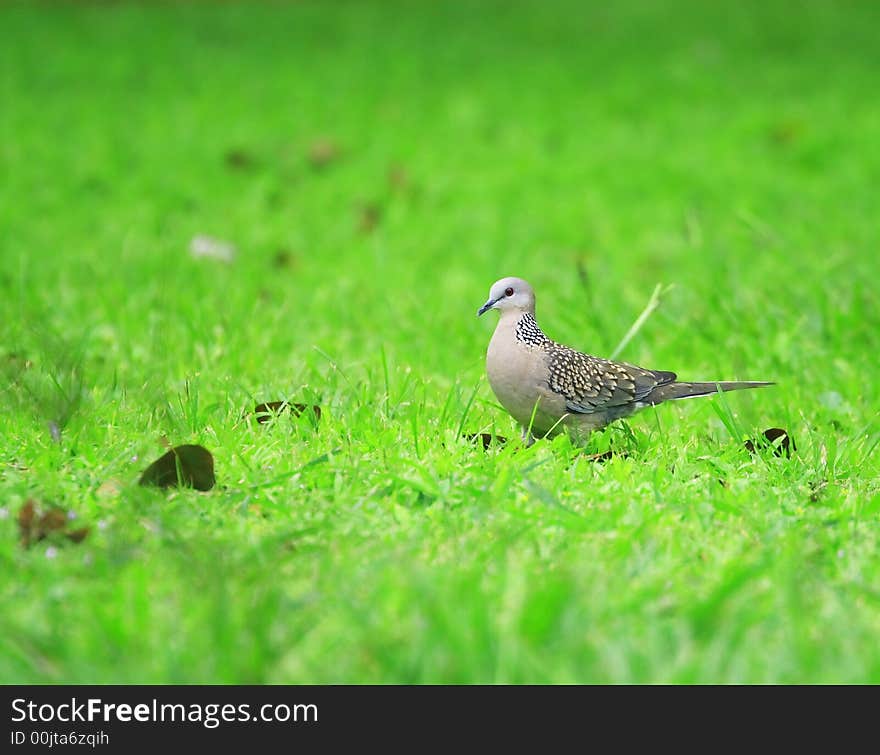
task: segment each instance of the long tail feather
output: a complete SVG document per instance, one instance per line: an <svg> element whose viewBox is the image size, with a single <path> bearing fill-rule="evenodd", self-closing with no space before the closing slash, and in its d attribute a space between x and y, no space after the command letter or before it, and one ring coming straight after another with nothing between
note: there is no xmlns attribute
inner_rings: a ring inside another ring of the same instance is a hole
<svg viewBox="0 0 880 755"><path fill-rule="evenodd" d="M675 382L664 386L660 386L653 391L643 400L650 404L655 404L670 400L674 400L711 395L721 391L726 392L775 385L773 382L753 381L720 381L716 382Z"/></svg>

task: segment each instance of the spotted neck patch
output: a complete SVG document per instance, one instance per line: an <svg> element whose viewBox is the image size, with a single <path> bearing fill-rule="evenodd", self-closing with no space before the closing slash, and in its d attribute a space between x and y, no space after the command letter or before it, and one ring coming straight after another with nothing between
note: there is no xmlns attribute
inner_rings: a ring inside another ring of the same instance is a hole
<svg viewBox="0 0 880 755"><path fill-rule="evenodd" d="M539 327L534 317L531 313L524 313L517 322L515 333L517 340L529 346L546 346L551 344L552 342Z"/></svg>

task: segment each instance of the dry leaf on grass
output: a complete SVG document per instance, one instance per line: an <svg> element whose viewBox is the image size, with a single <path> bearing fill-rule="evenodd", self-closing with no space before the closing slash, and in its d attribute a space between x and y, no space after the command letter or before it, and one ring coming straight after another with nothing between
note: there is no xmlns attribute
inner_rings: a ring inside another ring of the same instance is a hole
<svg viewBox="0 0 880 755"><path fill-rule="evenodd" d="M19 511L18 520L21 544L25 548L50 536L56 535L78 544L89 534L90 528L84 527L69 529L72 519L71 515L63 509L55 506L44 508L33 499L28 499Z"/></svg>
<svg viewBox="0 0 880 755"><path fill-rule="evenodd" d="M779 428L769 428L763 432L756 442L750 439L744 443L746 449L751 453L756 453L757 449L762 448L773 448L773 453L778 456L783 456L790 457L792 452L796 452L796 446L793 440L785 429Z"/></svg>
<svg viewBox="0 0 880 755"><path fill-rule="evenodd" d="M164 488L181 486L203 491L209 490L216 484L213 456L203 446L186 444L174 447L150 465L142 474L139 484L146 486L155 486Z"/></svg>

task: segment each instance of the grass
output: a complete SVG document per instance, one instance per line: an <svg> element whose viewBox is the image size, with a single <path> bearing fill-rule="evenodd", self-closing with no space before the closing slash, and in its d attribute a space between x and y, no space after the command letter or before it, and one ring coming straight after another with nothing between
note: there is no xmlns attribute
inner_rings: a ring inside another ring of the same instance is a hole
<svg viewBox="0 0 880 755"><path fill-rule="evenodd" d="M129 4L11 3L0 6L0 402L0 678L3 682L150 683L880 682L880 387L876 188L880 172L878 6L870 2L619 2L375 2ZM474 317L492 282L503 275L522 275L538 288L538 318L551 336L597 355L611 354L658 287L663 297L619 357L694 379L772 379L776 388L659 407L593 437L588 451L628 450L603 464L590 463L567 440L480 448L460 438L464 431L519 435L485 383L482 358L494 323ZM208 493L141 488L137 478L168 443L203 443L215 456L218 487ZM42 541L25 550L18 542L17 513L29 498L63 507L92 531L81 544ZM263 426L249 412L256 403L285 399L321 404L320 423L282 417ZM773 425L789 429L798 447L791 458L745 452L742 441ZM200 233L231 241L239 252L231 264L189 255L190 240Z"/></svg>

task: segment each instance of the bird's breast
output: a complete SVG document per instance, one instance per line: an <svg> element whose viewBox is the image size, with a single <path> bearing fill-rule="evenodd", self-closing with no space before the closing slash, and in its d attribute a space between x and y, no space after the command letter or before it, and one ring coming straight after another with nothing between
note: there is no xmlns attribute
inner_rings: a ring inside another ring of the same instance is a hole
<svg viewBox="0 0 880 755"><path fill-rule="evenodd" d="M486 365L487 375L491 388L501 404L520 424L528 426L537 402L541 416L545 409L555 413L555 408L547 406L549 398L546 383L547 366L545 350L539 347L527 345L516 339L512 328L507 327L507 323L500 321L487 350Z"/></svg>

